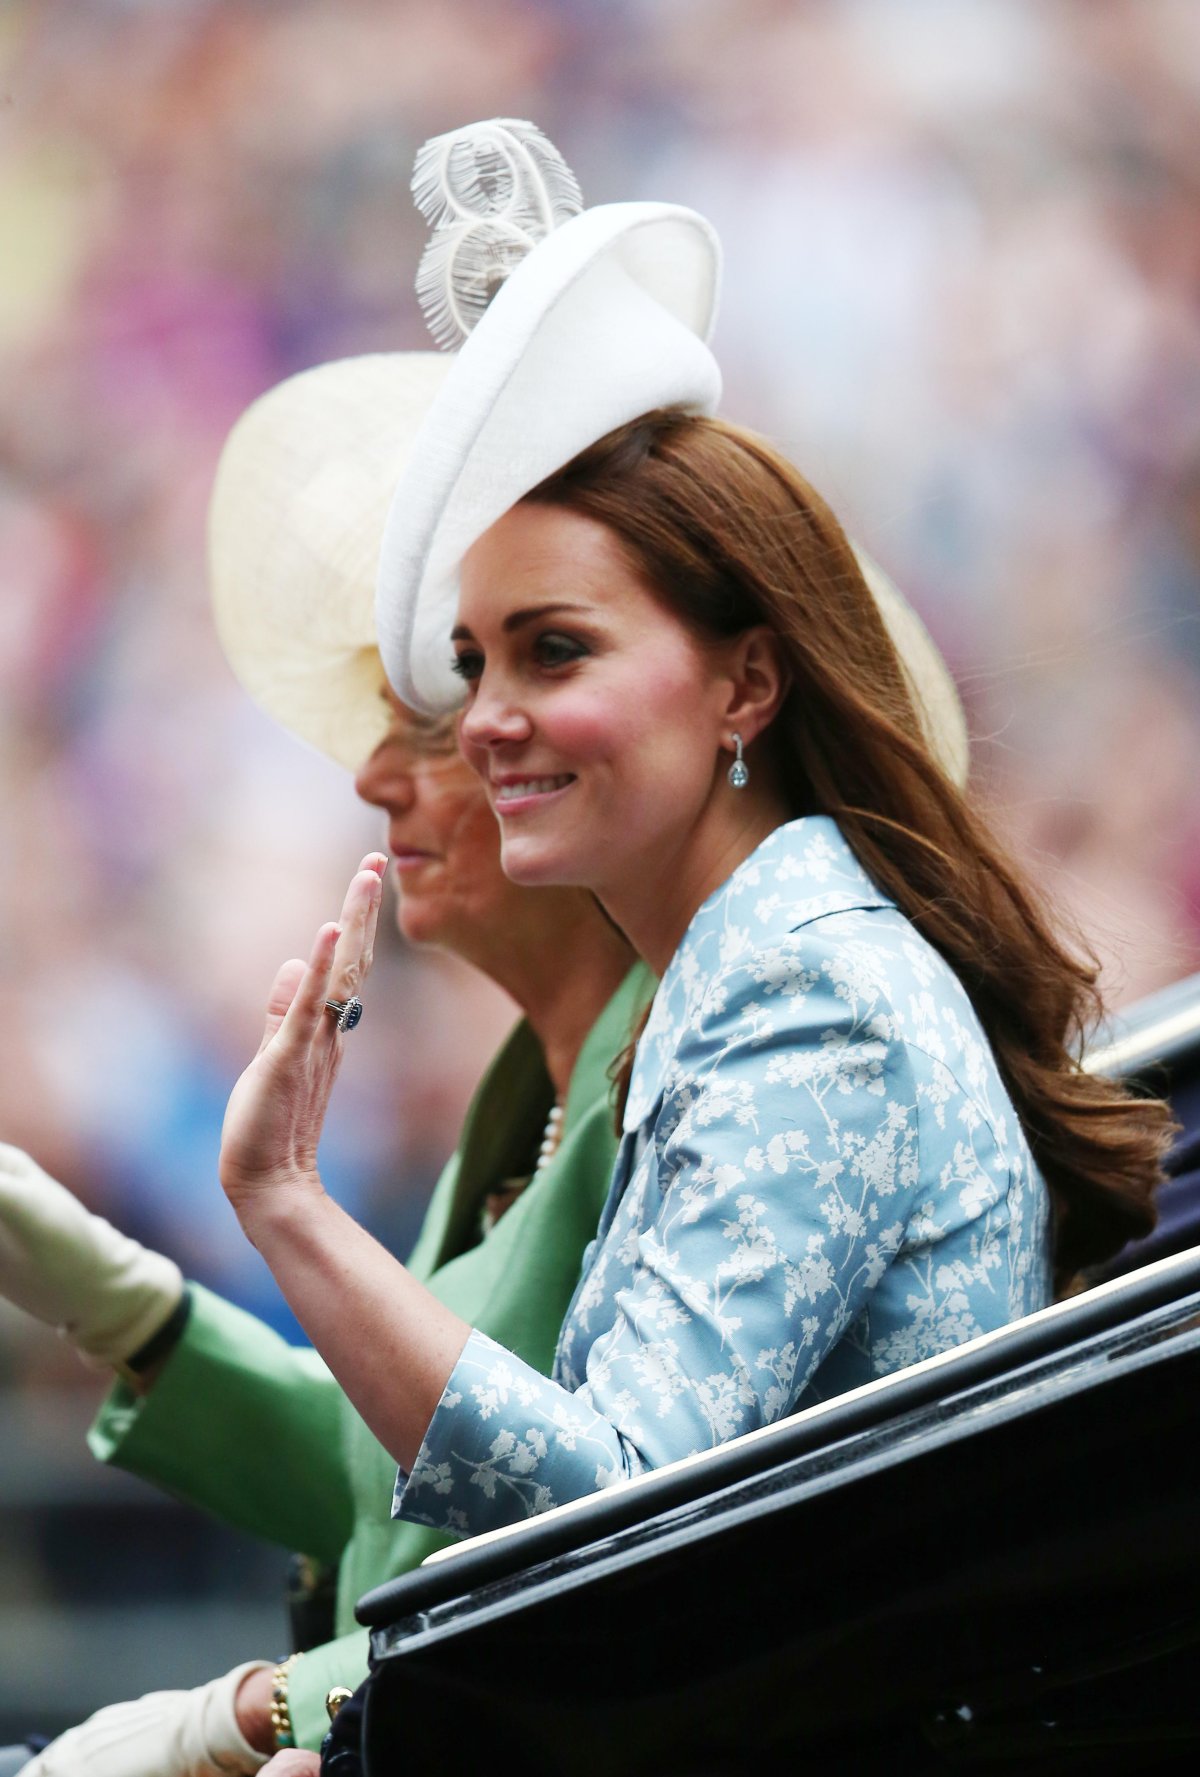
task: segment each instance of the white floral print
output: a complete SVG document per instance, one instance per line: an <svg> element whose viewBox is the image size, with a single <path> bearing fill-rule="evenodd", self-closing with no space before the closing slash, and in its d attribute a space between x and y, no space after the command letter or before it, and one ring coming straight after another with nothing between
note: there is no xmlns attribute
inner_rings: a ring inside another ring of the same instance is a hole
<svg viewBox="0 0 1200 1777"><path fill-rule="evenodd" d="M563 1326L550 1381L473 1331L439 1405L411 1474L398 1477L396 1511L410 1520L471 1534L524 1517L725 1440L1034 1311L1050 1300L1049 1203L983 1033L959 980L889 899L874 888L830 818L809 816L777 830L698 911L662 980L637 1052L612 1189Z"/></svg>

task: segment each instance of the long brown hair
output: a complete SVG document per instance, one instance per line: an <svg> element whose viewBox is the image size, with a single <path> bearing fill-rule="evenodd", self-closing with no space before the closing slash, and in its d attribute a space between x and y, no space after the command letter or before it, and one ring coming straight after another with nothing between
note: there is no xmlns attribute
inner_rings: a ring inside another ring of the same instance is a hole
<svg viewBox="0 0 1200 1777"><path fill-rule="evenodd" d="M791 464L755 435L717 421L663 409L609 434L539 486L528 498L592 517L613 531L649 588L698 635L726 638L765 621L781 639L792 682L784 704L763 738L793 812L832 815L866 871L955 970L976 1009L1055 1207L1055 1273L1060 1290L1081 1269L1097 1263L1154 1225L1153 1197L1172 1126L1167 1106L1082 1071L1076 1056L1100 1014L1096 963L1064 944L1035 895L964 795L946 777L929 750L903 668L847 538L828 507Z"/></svg>

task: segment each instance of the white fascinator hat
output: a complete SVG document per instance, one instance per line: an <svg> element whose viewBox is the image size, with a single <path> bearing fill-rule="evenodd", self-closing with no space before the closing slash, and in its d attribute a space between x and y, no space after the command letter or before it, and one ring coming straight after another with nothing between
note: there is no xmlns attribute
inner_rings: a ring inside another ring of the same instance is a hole
<svg viewBox="0 0 1200 1777"><path fill-rule="evenodd" d="M530 123L492 119L432 139L417 155L412 190L433 231L417 276L418 297L442 352L384 354L328 364L292 377L255 402L234 427L219 463L209 522L210 578L219 637L242 684L284 727L354 769L387 732L386 683L417 711L448 712L462 699L462 685L449 668L460 564L474 540L540 482L611 430L660 406L711 415L720 400L721 376L708 345L719 289L720 247L712 227L694 211L655 202L583 207L576 180L553 146ZM859 557L902 660L932 749L946 773L961 783L967 774L967 728L951 676L919 619L881 570Z"/></svg>

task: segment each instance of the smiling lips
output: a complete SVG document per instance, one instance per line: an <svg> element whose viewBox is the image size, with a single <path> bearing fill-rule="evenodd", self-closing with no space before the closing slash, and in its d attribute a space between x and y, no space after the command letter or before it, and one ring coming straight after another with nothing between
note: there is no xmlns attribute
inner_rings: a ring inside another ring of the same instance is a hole
<svg viewBox="0 0 1200 1777"><path fill-rule="evenodd" d="M491 787L494 805L498 812L516 812L518 805L527 805L563 790L575 781L574 774L566 773L550 776L492 782Z"/></svg>

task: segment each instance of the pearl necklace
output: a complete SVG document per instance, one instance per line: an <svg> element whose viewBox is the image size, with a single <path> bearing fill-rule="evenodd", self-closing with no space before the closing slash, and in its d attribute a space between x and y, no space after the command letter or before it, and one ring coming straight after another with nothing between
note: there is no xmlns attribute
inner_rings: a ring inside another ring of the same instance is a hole
<svg viewBox="0 0 1200 1777"><path fill-rule="evenodd" d="M556 1101L549 1112L534 1169L529 1179L507 1181L502 1188L488 1193L484 1200L480 1217L481 1233L486 1236L499 1219L550 1162L560 1145L564 1112L563 1104Z"/></svg>
<svg viewBox="0 0 1200 1777"><path fill-rule="evenodd" d="M541 1172L557 1152L561 1139L564 1114L564 1105L557 1100L552 1106L548 1115L534 1170L534 1176Z"/></svg>

